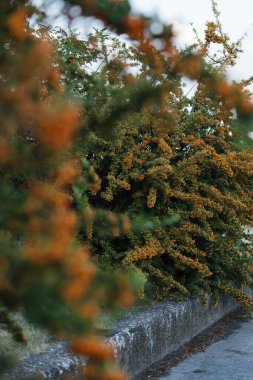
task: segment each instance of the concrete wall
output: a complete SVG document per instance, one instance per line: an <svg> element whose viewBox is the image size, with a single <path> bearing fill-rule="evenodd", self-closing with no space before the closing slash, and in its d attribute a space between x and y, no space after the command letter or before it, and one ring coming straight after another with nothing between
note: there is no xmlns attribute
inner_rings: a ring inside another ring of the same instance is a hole
<svg viewBox="0 0 253 380"><path fill-rule="evenodd" d="M120 367L133 377L164 357L181 347L185 343L197 335L223 317L237 308L238 304L230 297L222 297L217 308L201 306L200 302L194 298L183 302L169 302L159 303L153 306L135 313L119 322L108 339L108 343L114 346L116 359ZM30 374L39 373L43 378L56 380L67 374L69 379L77 379L78 377L76 370L82 360L74 357L70 354L65 344L56 343L45 352L41 354L33 355L21 362L19 366L10 373L6 375L5 379L17 380L21 379L21 374Z"/></svg>
<svg viewBox="0 0 253 380"><path fill-rule="evenodd" d="M119 366L132 376L135 376L157 361L181 347L185 343L197 335L223 317L237 308L238 304L230 297L222 297L218 307L214 308L210 306L206 307L201 306L200 301L193 299L183 302L172 302L160 303L146 310L137 313L120 322L109 342L115 346L115 353Z"/></svg>

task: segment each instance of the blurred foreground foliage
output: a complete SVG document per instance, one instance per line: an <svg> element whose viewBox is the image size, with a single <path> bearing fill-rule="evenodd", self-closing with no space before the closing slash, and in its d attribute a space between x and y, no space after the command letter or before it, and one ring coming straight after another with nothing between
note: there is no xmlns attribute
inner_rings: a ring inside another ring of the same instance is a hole
<svg viewBox="0 0 253 380"><path fill-rule="evenodd" d="M243 293L242 285L252 286L252 245L242 226L252 226L252 149L247 134L251 127L252 102L247 87L252 80L229 84L225 78L227 68L234 64L240 51L240 40L233 44L223 32L218 19L206 25L205 40L181 51L174 46L171 27L160 24L155 29L153 20L131 15L128 1L79 1L65 2L66 15L73 5L81 5L84 15L98 17L107 24L107 29L96 31L83 40L74 34L42 27L35 31L30 28L28 21L33 15L44 20L45 15L25 1L2 2L0 6L0 78L1 82L0 95L0 173L1 177L0 200L0 225L1 269L0 280L1 322L19 342L25 342L25 337L10 315L10 311L21 309L30 321L46 328L57 337L70 340L74 352L92 357L84 375L89 378L115 380L125 377L112 367L113 352L99 340L94 326L100 310L132 305L136 296L154 299L181 298L194 293L205 301L206 294L231 294L246 308L252 300ZM193 96L186 96L181 82L186 76L195 82L196 90ZM210 53L211 44L218 44L223 52L215 56ZM219 15L213 1L214 15ZM2 356L3 370L7 362Z"/></svg>

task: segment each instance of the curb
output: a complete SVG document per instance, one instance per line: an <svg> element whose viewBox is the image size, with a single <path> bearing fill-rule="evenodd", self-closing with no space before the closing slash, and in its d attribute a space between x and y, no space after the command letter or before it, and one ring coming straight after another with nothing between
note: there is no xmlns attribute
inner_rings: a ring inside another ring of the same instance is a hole
<svg viewBox="0 0 253 380"><path fill-rule="evenodd" d="M222 296L219 305L215 308L211 306L203 307L198 299L192 298L186 301L178 302L170 301L157 304L146 309L141 310L126 318L118 322L110 337L106 340L115 348L115 356L117 364L132 378L137 376L153 364L179 348L187 342L219 320L239 307L235 300L230 297ZM24 360L15 368L4 377L5 380L17 380L22 378L22 376L34 376L36 373L45 379L52 380L59 380L67 375L69 379L77 379L78 375L77 369L80 365L85 363L85 360L71 355L65 343L54 343L43 353L32 355Z"/></svg>

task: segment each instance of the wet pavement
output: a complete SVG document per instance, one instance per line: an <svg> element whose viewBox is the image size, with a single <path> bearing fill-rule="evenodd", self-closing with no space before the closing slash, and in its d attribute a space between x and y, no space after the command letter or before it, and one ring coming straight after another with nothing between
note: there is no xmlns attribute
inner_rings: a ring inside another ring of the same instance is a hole
<svg viewBox="0 0 253 380"><path fill-rule="evenodd" d="M164 374L159 380L253 380L253 319L242 321L230 335L219 341L212 344L205 349L205 351L197 353L183 361L176 366L172 368L169 374Z"/></svg>

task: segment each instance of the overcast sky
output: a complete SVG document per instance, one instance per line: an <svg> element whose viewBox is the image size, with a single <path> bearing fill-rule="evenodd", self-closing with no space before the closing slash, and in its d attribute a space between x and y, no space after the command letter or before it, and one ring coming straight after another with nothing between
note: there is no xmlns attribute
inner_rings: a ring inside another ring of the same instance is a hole
<svg viewBox="0 0 253 380"><path fill-rule="evenodd" d="M194 37L190 23L193 22L199 33L203 32L206 20L213 20L211 5L211 0L130 0L133 10L137 12L141 12L148 15L157 15L163 21L167 23L175 23L175 29L178 34L177 40L182 44L194 42ZM236 40L242 36L247 30L248 32L243 43L243 52L236 66L231 70L230 74L231 78L236 79L246 78L253 75L253 66L252 62L253 56L253 0L217 0L219 10L221 13L220 18L222 22L224 32L230 35L232 40Z"/></svg>

